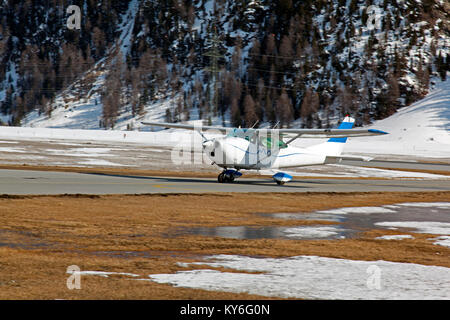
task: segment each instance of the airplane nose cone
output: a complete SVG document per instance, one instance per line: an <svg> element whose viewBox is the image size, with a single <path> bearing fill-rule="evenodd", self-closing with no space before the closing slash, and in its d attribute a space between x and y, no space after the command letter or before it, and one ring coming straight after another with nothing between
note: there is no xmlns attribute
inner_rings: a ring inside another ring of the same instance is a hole
<svg viewBox="0 0 450 320"><path fill-rule="evenodd" d="M204 149L212 149L214 146L214 142L210 140L208 140L204 142L203 143L202 145Z"/></svg>

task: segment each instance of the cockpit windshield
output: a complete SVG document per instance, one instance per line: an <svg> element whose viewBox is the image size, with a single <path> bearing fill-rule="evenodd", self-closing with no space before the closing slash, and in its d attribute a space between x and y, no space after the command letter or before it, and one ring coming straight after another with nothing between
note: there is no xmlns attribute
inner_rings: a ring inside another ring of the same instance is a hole
<svg viewBox="0 0 450 320"><path fill-rule="evenodd" d="M232 128L227 134L227 137L233 137L242 138L248 141L254 136L255 132L255 130L251 129Z"/></svg>
<svg viewBox="0 0 450 320"><path fill-rule="evenodd" d="M228 132L227 137L235 137L244 139L248 141L257 142L254 139L255 135L257 136L260 144L269 149L276 146L280 149L287 148L287 145L282 139L278 138L278 134L276 137L272 136L269 136L258 134L258 131L251 129L233 128Z"/></svg>
<svg viewBox="0 0 450 320"><path fill-rule="evenodd" d="M243 128L233 128L229 130L227 134L227 137L239 137L241 138L245 136L252 136L255 132L255 130Z"/></svg>

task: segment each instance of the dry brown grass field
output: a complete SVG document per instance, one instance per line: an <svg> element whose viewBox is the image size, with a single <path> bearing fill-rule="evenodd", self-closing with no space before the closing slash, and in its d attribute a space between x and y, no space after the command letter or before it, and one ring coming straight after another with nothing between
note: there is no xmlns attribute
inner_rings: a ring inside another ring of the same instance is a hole
<svg viewBox="0 0 450 320"><path fill-rule="evenodd" d="M96 276L82 276L82 290L69 290L66 285L68 265L77 265L83 270L136 273L143 279L151 274L170 273L185 269L176 262L200 261L203 256L213 254L234 254L277 257L301 255L311 255L360 260L384 260L450 267L450 249L432 244L428 239L433 235L414 233L414 238L400 241L374 240L377 236L395 233L390 230L364 230L355 237L338 240L294 240L272 239L242 240L192 235L178 235L173 231L180 228L223 226L256 226L316 224L327 224L332 222L287 220L263 216L258 213L295 212L305 212L349 206L374 206L404 202L423 202L446 201L450 200L450 192L390 193L366 193L260 193L192 195L188 194L114 195L97 196L81 195L51 196L1 196L0 204L0 299L246 299L265 298L248 295L179 288L147 281L138 281L126 276L112 275L108 278Z"/></svg>

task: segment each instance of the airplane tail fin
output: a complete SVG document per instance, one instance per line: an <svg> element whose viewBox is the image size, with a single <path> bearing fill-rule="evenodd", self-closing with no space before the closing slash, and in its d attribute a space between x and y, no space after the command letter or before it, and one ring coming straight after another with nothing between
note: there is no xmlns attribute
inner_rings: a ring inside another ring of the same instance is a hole
<svg viewBox="0 0 450 320"><path fill-rule="evenodd" d="M341 123L338 128L339 129L352 129L355 121L355 119L347 115ZM331 142L344 143L347 141L347 137L343 137L341 138L331 138L326 142Z"/></svg>
<svg viewBox="0 0 450 320"><path fill-rule="evenodd" d="M310 151L315 152L329 156L339 156L342 152L345 144L347 140L347 137L332 137L327 142L307 148ZM355 121L355 119L347 115L343 120L337 129L352 129Z"/></svg>

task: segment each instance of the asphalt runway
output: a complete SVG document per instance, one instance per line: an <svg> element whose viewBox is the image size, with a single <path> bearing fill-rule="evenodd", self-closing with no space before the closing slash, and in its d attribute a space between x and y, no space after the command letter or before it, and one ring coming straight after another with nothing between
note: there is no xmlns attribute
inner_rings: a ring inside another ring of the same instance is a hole
<svg viewBox="0 0 450 320"><path fill-rule="evenodd" d="M232 183L218 183L216 178L203 178L139 176L87 173L16 170L10 170L2 169L0 173L0 194L19 195L90 194L136 194L159 193L207 193L230 192L359 192L382 191L412 192L435 191L450 191L450 180L421 180L399 179L394 180L364 179L333 179L327 178L313 179L297 178L285 185L279 186L269 178L241 178Z"/></svg>
<svg viewBox="0 0 450 320"><path fill-rule="evenodd" d="M442 171L446 171L450 172L450 164L444 163L428 163L412 161L395 161L377 160L367 161L349 160L345 160L340 163L347 165L362 167L372 167L394 169L410 169L419 170Z"/></svg>

